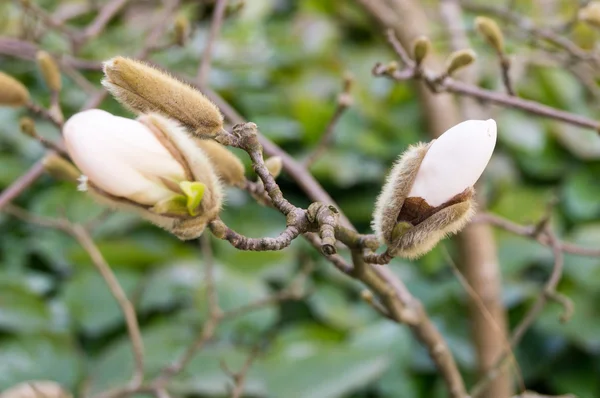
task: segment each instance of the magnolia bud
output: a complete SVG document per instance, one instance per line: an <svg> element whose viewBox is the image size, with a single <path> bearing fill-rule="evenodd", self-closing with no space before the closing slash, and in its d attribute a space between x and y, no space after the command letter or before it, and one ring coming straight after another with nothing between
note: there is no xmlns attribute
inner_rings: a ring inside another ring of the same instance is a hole
<svg viewBox="0 0 600 398"><path fill-rule="evenodd" d="M38 51L36 57L38 66L42 74L44 80L46 84L51 91L58 92L61 90L61 74L59 69L55 61L51 55L44 51Z"/></svg>
<svg viewBox="0 0 600 398"><path fill-rule="evenodd" d="M504 38L501 30L495 20L487 17L482 16L478 16L475 20L475 24L476 28L480 33L488 42L498 53L504 53Z"/></svg>
<svg viewBox="0 0 600 398"><path fill-rule="evenodd" d="M207 156L177 123L156 114L144 115L135 120L114 116L104 111L94 109L75 114L65 124L63 132L68 152L75 163L83 173L82 188L101 202L114 207L134 211L150 221L184 239L196 238L202 233L206 224L218 215L222 201L222 193L218 179Z"/></svg>
<svg viewBox="0 0 600 398"><path fill-rule="evenodd" d="M34 120L28 117L22 117L19 121L20 129L22 133L32 138L38 138L38 135L36 129Z"/></svg>
<svg viewBox="0 0 600 398"><path fill-rule="evenodd" d="M72 398L71 394L65 390L57 383L53 381L47 381L42 380L38 381L29 381L18 384L4 391L0 394L0 398Z"/></svg>
<svg viewBox="0 0 600 398"><path fill-rule="evenodd" d="M280 174L283 166L281 157L277 156L274 156L269 158L265 161L265 165L269 171L273 178L277 178Z"/></svg>
<svg viewBox="0 0 600 398"><path fill-rule="evenodd" d="M11 106L15 107L27 105L30 99L28 90L24 85L11 76L0 71L0 106Z"/></svg>
<svg viewBox="0 0 600 398"><path fill-rule="evenodd" d="M181 15L176 19L174 27L175 39L175 43L180 46L184 46L186 43L190 33L190 27L189 20L185 16Z"/></svg>
<svg viewBox="0 0 600 398"><path fill-rule="evenodd" d="M462 229L474 212L473 186L483 172L492 154L496 140L496 123L491 119L486 121L472 120L463 122L453 127L430 143L410 147L399 159L394 166L377 200L373 221L373 228L381 241L388 245L388 249L392 254L410 258L417 258L432 249L439 240Z"/></svg>
<svg viewBox="0 0 600 398"><path fill-rule="evenodd" d="M223 129L223 117L216 105L198 91L190 86L155 68L141 62L121 57L116 57L104 63L105 78L102 83L118 101L136 113L158 113L162 115L179 121L196 135L210 137Z"/></svg>
<svg viewBox="0 0 600 398"><path fill-rule="evenodd" d="M415 41L413 45L413 56L415 61L417 65L421 64L429 53L431 48L431 43L429 39L425 36L419 36Z"/></svg>
<svg viewBox="0 0 600 398"><path fill-rule="evenodd" d="M587 6L580 9L578 15L579 20L587 23L595 27L600 28L600 1L591 1Z"/></svg>
<svg viewBox="0 0 600 398"><path fill-rule="evenodd" d="M42 161L43 166L46 172L56 179L61 180L72 182L77 182L81 174L77 168L73 164L62 157L58 155L54 154L49 154L44 157Z"/></svg>
<svg viewBox="0 0 600 398"><path fill-rule="evenodd" d="M465 67L469 65L475 61L476 55L474 51L470 49L462 49L464 50L455 51L448 57L446 69L446 74L449 76L456 72L456 71Z"/></svg>
<svg viewBox="0 0 600 398"><path fill-rule="evenodd" d="M238 157L236 156L224 146L210 139L195 139L196 144L207 154L216 172L222 181L227 184L232 186L241 185L245 180L245 170L244 166Z"/></svg>

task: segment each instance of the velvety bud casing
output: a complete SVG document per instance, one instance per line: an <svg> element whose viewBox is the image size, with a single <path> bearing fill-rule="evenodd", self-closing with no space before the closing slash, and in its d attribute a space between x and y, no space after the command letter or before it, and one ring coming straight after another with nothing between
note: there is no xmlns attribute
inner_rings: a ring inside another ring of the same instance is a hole
<svg viewBox="0 0 600 398"><path fill-rule="evenodd" d="M373 227L380 240L388 245L388 249L392 254L415 259L432 249L439 240L462 229L474 212L473 186L482 174L492 154L496 140L496 125L494 121L469 120L454 126L431 143L412 146L403 154L393 167L377 201L373 221Z"/></svg>

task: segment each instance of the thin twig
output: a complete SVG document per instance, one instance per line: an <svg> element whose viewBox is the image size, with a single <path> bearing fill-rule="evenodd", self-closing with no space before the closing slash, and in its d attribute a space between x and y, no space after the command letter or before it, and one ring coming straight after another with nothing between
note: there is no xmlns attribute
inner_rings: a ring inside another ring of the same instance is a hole
<svg viewBox="0 0 600 398"><path fill-rule="evenodd" d="M535 226L525 226L517 224L509 220L490 213L479 213L472 222L481 222L490 224L510 232L514 234L537 240L542 245L551 247L551 243L547 234L535 234ZM562 252L581 256L596 257L600 257L600 249L582 247L571 243L558 241L558 244Z"/></svg>
<svg viewBox="0 0 600 398"><path fill-rule="evenodd" d="M309 168L318 160L332 143L335 127L344 113L351 105L353 101L350 91L352 86L353 80L352 76L348 72L344 78L342 92L338 95L336 108L326 127L326 128L319 141L312 153L304 160L304 167Z"/></svg>
<svg viewBox="0 0 600 398"><path fill-rule="evenodd" d="M210 71L213 45L216 40L220 30L225 12L227 3L227 0L217 0L214 10L208 38L204 50L197 74L196 79L199 85L203 85L207 83L207 79Z"/></svg>

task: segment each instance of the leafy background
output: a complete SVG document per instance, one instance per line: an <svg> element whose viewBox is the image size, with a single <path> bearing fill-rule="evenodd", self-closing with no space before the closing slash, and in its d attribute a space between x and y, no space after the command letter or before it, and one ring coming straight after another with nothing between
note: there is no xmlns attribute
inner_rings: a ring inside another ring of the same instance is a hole
<svg viewBox="0 0 600 398"><path fill-rule="evenodd" d="M429 139L414 87L371 77L373 63L393 59L379 28L354 2L309 0L251 0L226 20L215 48L210 84L249 120L256 122L263 133L301 160L318 141L334 109L345 70L355 75L354 103L336 127L335 145L311 170L360 230L368 233L373 203L391 162L411 143ZM411 336L407 329L383 320L360 299L361 286L339 274L304 242L298 240L287 250L274 253L241 253L220 242L214 242L218 295L224 310L265 296L284 285L304 263L313 262L316 268L308 283L309 296L299 302L283 303L223 324L214 343L200 353L172 387L176 396L218 397L227 394L229 379L219 366L222 359L233 369L240 368L251 345L270 329L279 330L266 353L251 370L246 387L246 396L299 398L340 397L442 397L445 389L424 349ZM133 365L123 320L117 306L80 246L62 233L28 225L0 213L0 390L27 379L53 379L76 391L87 380L92 393L124 383ZM485 190L492 211L522 224L538 220L551 197L561 199L554 212L554 228L567 240L594 247L600 243L600 142L595 133L514 111L492 108L500 130L496 152L485 174ZM147 372L150 376L181 352L205 318L203 260L196 243L184 243L130 214L111 214L93 236L137 308L147 349ZM526 385L535 391L556 394L570 392L584 398L600 397L600 259L566 255L565 275L558 289L575 301L576 314L565 326L558 322L559 307L550 304L516 351ZM450 239L422 259L412 263L396 260L390 266L427 308L450 345L469 384L475 381L475 356L469 333L468 297L450 271L443 249L460 261ZM536 297L553 262L550 250L523 238L497 230L496 235L503 280L503 297L513 327ZM591 88L583 85L566 70L525 62L529 49L518 41L509 41L509 51L520 61L517 88L521 96L576 113L598 118L598 104ZM136 53L150 27L144 21L155 9L151 1L133 1L134 5L82 50L81 57L97 60ZM67 216L74 221L90 220L103 210L69 185L44 176L16 202L38 215ZM18 132L18 119L25 111L0 107L0 188L4 188L44 154L42 147ZM249 236L272 236L284 226L283 216L253 203L242 191L230 190L222 217L232 227ZM194 75L207 35L212 7L187 1L179 12L196 24L190 44L184 48L171 48L151 58L181 74ZM0 56L0 68L25 83L38 101L48 103L47 91L33 63ZM501 90L495 57L487 46L471 31L472 42L479 55L478 67L483 85ZM0 34L18 36L21 11L12 1L0 3ZM69 78L63 78L62 103L67 116L77 111L88 98ZM55 52L67 51L67 42L58 34L47 30L40 43L44 49ZM279 180L284 192L294 203L307 204L307 198L285 174ZM540 9L541 1L518 1L518 10L542 23L548 22ZM436 3L426 2L438 32L432 38L437 49L447 53L446 35L435 22ZM582 44L593 42L598 34L588 27L577 25L572 36ZM572 11L568 1L557 1L556 19L567 19ZM37 128L50 139L58 136L52 126L39 119ZM129 115L110 98L101 107L117 114ZM50 11L59 7L59 0L42 0L35 2ZM84 15L73 22L84 27L94 15ZM466 15L464 23L470 32L474 15ZM100 81L100 73L85 73L94 83Z"/></svg>

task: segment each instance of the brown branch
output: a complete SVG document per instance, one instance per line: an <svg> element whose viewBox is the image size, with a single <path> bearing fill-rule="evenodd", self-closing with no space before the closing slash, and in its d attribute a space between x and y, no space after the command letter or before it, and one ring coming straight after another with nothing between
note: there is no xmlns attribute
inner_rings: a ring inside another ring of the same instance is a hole
<svg viewBox="0 0 600 398"><path fill-rule="evenodd" d="M11 183L7 188L0 193L0 210L1 210L14 199L18 196L39 178L44 173L44 168L42 160L39 160L26 172L16 180Z"/></svg>
<svg viewBox="0 0 600 398"><path fill-rule="evenodd" d="M535 234L535 226L525 226L517 224L509 220L490 213L479 213L472 222L477 223L488 223L517 235L533 239L545 246L551 247L552 245L548 235L544 234ZM581 256L594 257L600 257L600 249L582 247L578 245L562 241L558 241L558 244L562 252Z"/></svg>
<svg viewBox="0 0 600 398"><path fill-rule="evenodd" d="M586 128L590 128L600 132L600 122L586 117L541 104L537 102L520 98L503 93L499 93L481 88L477 86L461 82L449 77L440 80L437 75L425 69L422 73L415 73L414 68L408 67L403 70L390 70L390 68L381 64L376 64L373 70L374 76L385 76L397 81L402 81L412 79L418 79L423 80L432 91L437 93L442 92L446 92L458 94L474 98L482 101L517 109L541 116L557 120L577 126ZM395 48L402 48L398 40L393 35L390 39Z"/></svg>
<svg viewBox="0 0 600 398"><path fill-rule="evenodd" d="M547 237L553 250L554 258L554 264L550 276L544 286L543 290L538 296L535 302L517 326L513 332L510 341L510 348L514 349L528 330L538 317L548 301L553 300L557 302L563 306L564 311L561 319L563 322L569 319L573 310L573 306L569 299L565 296L555 291L562 276L564 261L563 251L557 238L551 231L548 226L543 232ZM508 362L510 352L508 350L499 358L494 367L493 366L472 389L471 394L472 398L476 398L481 396L488 384L494 380L501 370Z"/></svg>
<svg viewBox="0 0 600 398"><path fill-rule="evenodd" d="M595 52L588 52L584 50L564 35L558 34L550 29L536 27L533 21L517 13L505 8L494 6L478 4L461 0L461 5L467 10L474 12L494 15L514 25L524 32L529 36L543 40L563 50L576 59L582 61L590 61L597 67L600 63L600 54Z"/></svg>
<svg viewBox="0 0 600 398"><path fill-rule="evenodd" d="M82 247L88 254L97 270L105 281L109 290L117 302L124 316L130 340L131 340L135 366L130 382L126 389L131 390L139 388L143 380L144 351L142 339L134 307L124 291L115 275L89 234L83 226L71 223L65 219L56 219L39 216L28 212L25 210L8 204L4 211L26 222L48 228L60 230L72 236Z"/></svg>
<svg viewBox="0 0 600 398"><path fill-rule="evenodd" d="M308 169L322 156L331 144L333 139L335 127L345 112L352 104L353 100L350 92L352 87L353 79L351 75L347 73L344 79L342 92L338 95L336 108L323 133L318 143L313 151L303 162L304 167Z"/></svg>
<svg viewBox="0 0 600 398"><path fill-rule="evenodd" d="M86 229L79 225L73 225L70 229L71 234L87 252L92 260L93 264L102 276L114 298L116 299L124 315L130 340L131 340L135 366L134 371L129 385L132 389L140 386L144 377L144 352L143 343L135 311L133 305L122 288L112 270L95 244Z"/></svg>
<svg viewBox="0 0 600 398"><path fill-rule="evenodd" d="M226 240L234 247L239 250L250 251L279 251L289 246L293 240L299 236L302 232L297 224L289 225L275 238L266 237L258 238L249 238L238 233L226 226L221 220L217 219L209 224L210 230L217 238Z"/></svg>
<svg viewBox="0 0 600 398"><path fill-rule="evenodd" d="M198 70L196 80L200 86L206 85L211 65L212 49L220 30L225 12L227 3L227 0L216 0L215 8L214 9L209 34Z"/></svg>
<svg viewBox="0 0 600 398"><path fill-rule="evenodd" d="M121 10L125 6L129 0L111 0L102 7L96 17L83 31L80 36L76 36L75 42L78 48L82 46L88 41L97 37L104 30L107 25Z"/></svg>

